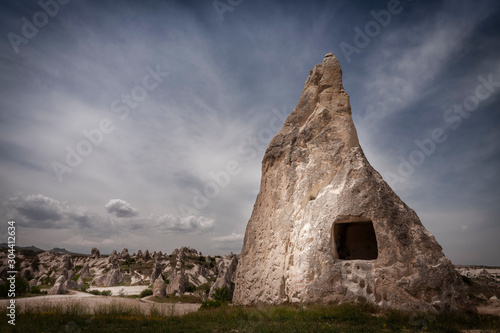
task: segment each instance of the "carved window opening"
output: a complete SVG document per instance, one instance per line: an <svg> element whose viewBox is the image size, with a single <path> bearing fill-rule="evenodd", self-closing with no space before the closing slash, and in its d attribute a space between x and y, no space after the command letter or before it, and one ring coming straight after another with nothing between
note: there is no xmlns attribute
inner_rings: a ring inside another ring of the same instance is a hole
<svg viewBox="0 0 500 333"><path fill-rule="evenodd" d="M332 233L332 250L336 259L349 260L375 260L378 256L378 249L376 237L372 221L349 221L338 221L333 224Z"/></svg>

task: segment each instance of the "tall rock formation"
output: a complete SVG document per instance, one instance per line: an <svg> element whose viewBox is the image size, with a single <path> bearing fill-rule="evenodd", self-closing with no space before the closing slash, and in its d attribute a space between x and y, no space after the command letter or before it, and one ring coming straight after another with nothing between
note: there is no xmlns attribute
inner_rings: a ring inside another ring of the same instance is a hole
<svg viewBox="0 0 500 333"><path fill-rule="evenodd" d="M91 278L90 270L88 262L83 265L83 267L80 272L80 276L83 278L87 279Z"/></svg>
<svg viewBox="0 0 500 333"><path fill-rule="evenodd" d="M161 297L165 297L166 295L166 285L162 277L160 276L154 281L153 286L153 296Z"/></svg>
<svg viewBox="0 0 500 333"><path fill-rule="evenodd" d="M123 278L123 274L121 271L119 264L119 260L115 257L114 261L113 261L111 269L107 276L105 283L106 286L115 286L122 282Z"/></svg>
<svg viewBox="0 0 500 333"><path fill-rule="evenodd" d="M121 256L121 259L125 260L129 260L130 258L130 256L127 248L124 248L121 253L120 258Z"/></svg>
<svg viewBox="0 0 500 333"><path fill-rule="evenodd" d="M302 302L353 302L366 301L385 307L407 310L430 311L469 309L466 293L460 278L432 234L425 229L415 212L398 197L367 160L361 148L352 118L349 97L342 85L342 72L336 57L330 53L310 73L297 106L288 117L283 126L270 143L262 162L262 176L260 190L245 233L244 243L238 265L233 302L239 304Z"/></svg>
<svg viewBox="0 0 500 333"><path fill-rule="evenodd" d="M91 249L91 258L97 258L100 256L100 252L99 249L98 249L94 247L94 248Z"/></svg>
<svg viewBox="0 0 500 333"><path fill-rule="evenodd" d="M158 260L155 260L155 264L154 265L152 274L150 279L151 283L154 283L159 276L161 276L162 272L162 269L160 260L156 259Z"/></svg>

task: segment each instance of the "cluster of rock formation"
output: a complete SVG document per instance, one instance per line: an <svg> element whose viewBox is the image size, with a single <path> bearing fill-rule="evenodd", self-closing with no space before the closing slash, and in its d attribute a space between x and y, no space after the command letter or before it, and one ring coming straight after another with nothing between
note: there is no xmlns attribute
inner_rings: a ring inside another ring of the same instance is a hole
<svg viewBox="0 0 500 333"><path fill-rule="evenodd" d="M260 189L251 218L248 223L238 267L233 302L239 304L301 302L352 302L367 301L381 306L406 310L438 311L443 310L465 310L469 306L463 283L432 234L425 229L415 212L398 197L367 160L361 148L352 118L349 97L343 87L341 69L335 56L330 53L310 72L298 103L268 147L262 162L262 176Z"/></svg>
<svg viewBox="0 0 500 333"><path fill-rule="evenodd" d="M203 256L198 251L185 247L173 251L171 255L164 254L160 251L151 253L147 250L143 252L140 250L131 256L126 248L120 252L114 251L108 256L101 255L99 249L93 248L90 256L73 256L49 252L38 253L31 258L21 256L21 276L29 279L30 287L51 285L48 294L63 294L71 290L80 290L83 285L102 287L121 285L152 285L154 296L166 296L167 294L180 295L187 292L196 293L204 299L212 296L216 288L234 288L235 274L238 256L231 253L226 256L218 257ZM0 284L7 275L7 257L4 253L0 253ZM134 269L134 264L140 267Z"/></svg>

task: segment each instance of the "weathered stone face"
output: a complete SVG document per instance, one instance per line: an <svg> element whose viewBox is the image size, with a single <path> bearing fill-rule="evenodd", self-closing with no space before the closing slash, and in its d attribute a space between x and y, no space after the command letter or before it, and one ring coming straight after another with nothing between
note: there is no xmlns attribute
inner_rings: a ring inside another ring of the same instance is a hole
<svg viewBox="0 0 500 333"><path fill-rule="evenodd" d="M297 106L289 116L281 129L271 141L263 159L261 186L246 232L238 267L233 302L239 304L299 302L349 302L367 301L381 306L406 310L463 310L468 308L467 298L461 280L433 236L424 228L415 212L398 197L367 160L360 146L351 114L349 98L342 85L342 73L337 59L330 53L310 73Z"/></svg>
<svg viewBox="0 0 500 333"><path fill-rule="evenodd" d="M164 281L162 277L160 276L154 281L153 288L153 296L161 297L165 297L166 295L166 286Z"/></svg>

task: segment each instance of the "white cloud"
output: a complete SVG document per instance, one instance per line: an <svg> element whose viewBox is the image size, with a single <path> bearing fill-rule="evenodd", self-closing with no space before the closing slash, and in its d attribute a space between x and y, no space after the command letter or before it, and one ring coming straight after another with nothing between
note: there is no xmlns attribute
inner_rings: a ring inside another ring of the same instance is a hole
<svg viewBox="0 0 500 333"><path fill-rule="evenodd" d="M111 199L105 206L105 207L108 212L108 213L113 214L117 217L131 217L139 215L137 209L133 208L129 203L123 200L119 199Z"/></svg>
<svg viewBox="0 0 500 333"><path fill-rule="evenodd" d="M220 242L240 242L244 239L244 235L242 234L232 233L229 235L217 237L212 238L213 241Z"/></svg>
<svg viewBox="0 0 500 333"><path fill-rule="evenodd" d="M190 232L201 231L207 231L213 228L215 222L213 219L201 216L191 216L183 217L171 215L167 214L156 218L156 223L155 228L166 231Z"/></svg>

